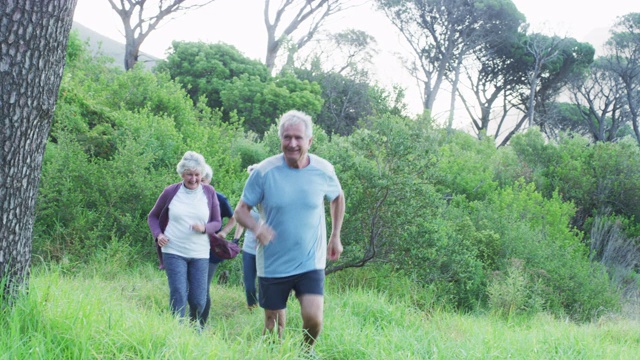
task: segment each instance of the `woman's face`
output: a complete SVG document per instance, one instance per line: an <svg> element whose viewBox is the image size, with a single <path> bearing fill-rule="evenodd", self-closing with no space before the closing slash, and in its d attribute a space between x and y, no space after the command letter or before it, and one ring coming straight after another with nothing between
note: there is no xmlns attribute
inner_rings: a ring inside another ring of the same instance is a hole
<svg viewBox="0 0 640 360"><path fill-rule="evenodd" d="M183 179L184 186L191 190L194 190L198 188L198 187L201 183L202 179L202 175L200 171L195 169L186 169L182 174L181 176Z"/></svg>

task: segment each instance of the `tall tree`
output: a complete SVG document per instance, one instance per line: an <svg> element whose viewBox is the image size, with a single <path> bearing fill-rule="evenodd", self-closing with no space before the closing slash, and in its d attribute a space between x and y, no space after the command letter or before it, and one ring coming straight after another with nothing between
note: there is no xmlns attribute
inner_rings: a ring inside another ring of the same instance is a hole
<svg viewBox="0 0 640 360"><path fill-rule="evenodd" d="M174 15L202 7L216 0L191 1L183 0L108 0L111 6L116 12L122 20L124 28L125 44L125 52L124 65L126 70L133 68L138 61L140 47L149 34L154 30L165 20L170 21ZM187 1L192 4L186 5Z"/></svg>
<svg viewBox="0 0 640 360"><path fill-rule="evenodd" d="M529 86L527 112L526 116L528 120L529 127L532 126L535 120L535 105L536 93L539 83L539 79L546 64L552 61L561 55L560 50L563 39L556 37L550 37L538 34L533 34L527 42L526 47L527 51L531 56L533 61L527 75Z"/></svg>
<svg viewBox="0 0 640 360"><path fill-rule="evenodd" d="M508 100L513 97L516 90L526 84L525 70L527 66L526 55L522 40L527 35L519 31L511 34L505 34L499 38L495 37L490 41L486 42L483 46L473 51L474 60L464 65L463 72L466 78L465 84L469 91L458 91L459 96L471 121L478 138L482 138L486 135L492 136L496 139L500 136L508 115L513 106Z"/></svg>
<svg viewBox="0 0 640 360"><path fill-rule="evenodd" d="M353 29L347 29L337 33L327 34L323 36L316 37L311 50L307 52L300 52L296 53L298 62L294 68L307 68L315 71L332 72L355 79L369 80L369 74L372 64L372 60L378 52L376 39L368 33L361 30Z"/></svg>
<svg viewBox="0 0 640 360"><path fill-rule="evenodd" d="M618 131L624 123L623 109L625 104L624 85L619 81L615 73L610 70L609 58L600 58L591 66L591 70L587 77L577 80L570 86L570 90L580 125L588 130L594 141L610 142L618 139Z"/></svg>
<svg viewBox="0 0 640 360"><path fill-rule="evenodd" d="M585 78L589 72L589 68L594 60L595 49L591 44L578 42L575 38L563 38L560 42L559 51L560 55L549 62L546 67L546 71L541 74L539 81L539 87L536 93L536 104L535 108L536 116L535 122L547 136L552 137L556 131L553 111L550 111L548 105L553 105L560 96L564 95L568 96L568 88L575 79Z"/></svg>
<svg viewBox="0 0 640 360"><path fill-rule="evenodd" d="M449 114L448 119L448 129L451 131L455 115L454 113L461 73L463 64L468 55L479 49L487 49L486 44L489 43L495 45L511 42L511 38L516 34L525 20L524 15L519 12L511 0L503 0L499 1L491 0L487 1L481 0L467 2L463 1L464 7L452 5L449 1L442 1L449 6L442 8L446 17L451 19L450 24L458 30L454 32L459 39L458 54L455 58L455 62L448 64L451 71L446 74L451 85Z"/></svg>
<svg viewBox="0 0 640 360"><path fill-rule="evenodd" d="M420 80L422 86L424 110L432 111L438 94L443 83L448 80L452 86L452 107L463 61L470 52L498 34L515 32L524 20L524 16L518 12L514 4L509 0L377 0L378 5L406 40L416 56L416 63L412 68L413 75Z"/></svg>
<svg viewBox="0 0 640 360"><path fill-rule="evenodd" d="M609 68L618 76L618 80L623 84L626 101L625 114L632 125L634 133L638 142L640 142L640 13L631 13L619 18L612 30L610 38L606 44L609 62Z"/></svg>
<svg viewBox="0 0 640 360"><path fill-rule="evenodd" d="M272 125L276 123L279 116L290 109L299 109L315 118L322 108L323 100L321 96L322 89L319 84L299 79L292 72L284 72L265 81L246 75L242 75L232 80L220 93L224 109L232 109L237 116L243 119L244 129L255 133L261 137Z"/></svg>
<svg viewBox="0 0 640 360"><path fill-rule="evenodd" d="M345 31L327 36L326 39L315 39L313 47L313 53L301 62L303 67L292 69L298 78L319 84L322 88L322 97L324 101L322 109L314 119L314 123L323 128L328 135L338 134L345 136L349 135L358 127L358 123L373 115L379 115L385 113L401 114L405 107L402 103L404 99L404 93L397 87L390 92L374 84L369 75L369 67L371 59L376 52L374 38L365 32L358 30L350 29Z"/></svg>
<svg viewBox="0 0 640 360"><path fill-rule="evenodd" d="M10 303L18 290L28 285L35 206L38 190L43 156L64 68L67 43L73 20L73 15L77 0L40 0L36 1L4 1L0 6L0 57L2 61L0 68L0 139L0 211L0 277L4 286L2 299Z"/></svg>
<svg viewBox="0 0 640 360"><path fill-rule="evenodd" d="M374 87L367 82L347 77L335 72L328 72L297 69L296 76L301 79L320 84L322 91L323 104L322 109L314 119L314 123L323 128L329 136L334 134L345 135L350 135L357 127L358 121L365 119L375 113L374 99L371 95Z"/></svg>
<svg viewBox="0 0 640 360"><path fill-rule="evenodd" d="M276 60L284 44L288 41L292 41L296 50L300 49L311 41L316 34L323 26L327 18L343 10L343 6L346 0L279 0L279 5L273 10L271 0L265 0L264 13L264 20L267 32L267 49L265 63L272 74L276 64ZM299 35L296 39L292 39L294 32L299 33Z"/></svg>
<svg viewBox="0 0 640 360"><path fill-rule="evenodd" d="M553 103L576 77L584 76L593 60L595 51L592 45L585 43L581 43L572 38L555 36L550 36L534 33L527 36L524 41L525 55L520 57L525 63L524 74L526 81L516 92L514 96L510 99L511 105L521 111L523 115L515 121L515 124L502 140L499 146L506 145L513 135L519 131L526 124L539 126L546 133L553 132L553 129L547 129L551 125L546 122L546 104Z"/></svg>

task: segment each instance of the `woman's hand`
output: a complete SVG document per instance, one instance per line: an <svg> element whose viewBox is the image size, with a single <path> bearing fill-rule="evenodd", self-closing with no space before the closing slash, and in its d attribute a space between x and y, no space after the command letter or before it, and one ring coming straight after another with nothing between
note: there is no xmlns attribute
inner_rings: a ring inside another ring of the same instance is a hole
<svg viewBox="0 0 640 360"><path fill-rule="evenodd" d="M191 229L195 232L202 233L202 234L206 233L206 229L205 225L201 224L195 224L191 226Z"/></svg>
<svg viewBox="0 0 640 360"><path fill-rule="evenodd" d="M157 242L158 246L162 247L166 245L169 241L169 240L162 232L157 238Z"/></svg>

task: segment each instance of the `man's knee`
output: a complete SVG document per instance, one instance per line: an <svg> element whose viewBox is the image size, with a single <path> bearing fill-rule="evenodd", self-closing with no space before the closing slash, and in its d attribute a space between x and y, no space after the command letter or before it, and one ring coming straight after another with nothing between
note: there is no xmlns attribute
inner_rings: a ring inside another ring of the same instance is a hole
<svg viewBox="0 0 640 360"><path fill-rule="evenodd" d="M308 345L313 346L319 335L322 330L323 324L323 297L320 295L304 295L299 298L301 306L301 312L303 323L303 328L305 331L305 343Z"/></svg>
<svg viewBox="0 0 640 360"><path fill-rule="evenodd" d="M307 330L311 333L312 333L316 334L320 332L323 326L323 320L322 316L312 315L303 316L303 328Z"/></svg>
<svg viewBox="0 0 640 360"><path fill-rule="evenodd" d="M301 295L299 299L301 306L301 312L302 318L306 328L321 328L323 323L323 295Z"/></svg>

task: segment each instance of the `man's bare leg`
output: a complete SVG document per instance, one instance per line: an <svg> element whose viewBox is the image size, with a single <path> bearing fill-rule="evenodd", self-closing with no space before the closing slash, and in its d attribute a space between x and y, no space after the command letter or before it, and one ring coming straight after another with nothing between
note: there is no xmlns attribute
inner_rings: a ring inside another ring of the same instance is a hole
<svg viewBox="0 0 640 360"><path fill-rule="evenodd" d="M312 348L322 329L323 323L323 295L305 294L307 295L302 295L298 298L300 303L302 319L303 321L303 329L305 330L304 337L305 344Z"/></svg>
<svg viewBox="0 0 640 360"><path fill-rule="evenodd" d="M263 335L268 333L272 333L274 328L277 323L277 333L279 338L281 338L285 326L286 320L286 309L278 310L269 310L265 309L265 322L264 326Z"/></svg>

